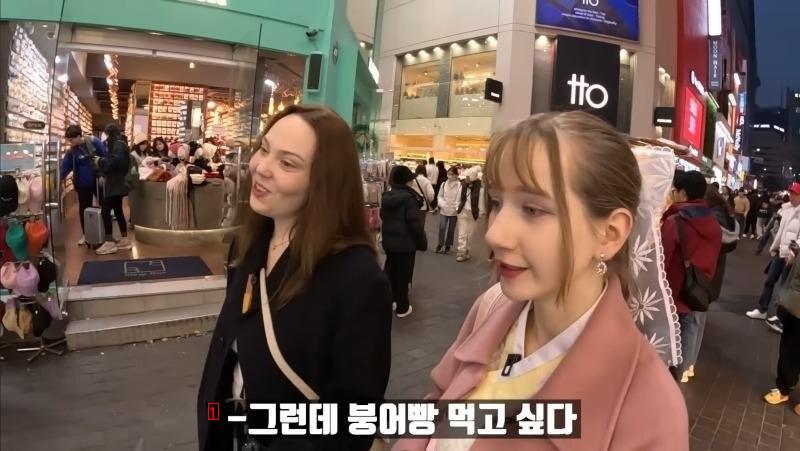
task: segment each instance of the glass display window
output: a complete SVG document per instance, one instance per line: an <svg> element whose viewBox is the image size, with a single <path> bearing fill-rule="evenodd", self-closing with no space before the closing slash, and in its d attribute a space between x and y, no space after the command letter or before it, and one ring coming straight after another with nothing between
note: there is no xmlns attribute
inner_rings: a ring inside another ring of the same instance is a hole
<svg viewBox="0 0 800 451"><path fill-rule="evenodd" d="M436 117L439 85L439 60L424 63L406 66L402 69L402 91L400 99L399 119L419 119Z"/></svg>
<svg viewBox="0 0 800 451"><path fill-rule="evenodd" d="M492 117L498 109L498 104L484 99L486 79L494 77L496 70L496 51L491 51L452 58L452 74L450 106L449 117Z"/></svg>

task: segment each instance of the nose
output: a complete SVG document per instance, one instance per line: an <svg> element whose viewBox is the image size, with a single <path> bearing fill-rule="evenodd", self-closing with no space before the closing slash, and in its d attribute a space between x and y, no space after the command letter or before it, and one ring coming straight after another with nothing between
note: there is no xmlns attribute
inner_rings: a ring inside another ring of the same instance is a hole
<svg viewBox="0 0 800 451"><path fill-rule="evenodd" d="M251 158L250 167L250 171L258 175L263 178L269 178L273 176L272 164L273 164L272 160L270 155L265 155L257 153Z"/></svg>
<svg viewBox="0 0 800 451"><path fill-rule="evenodd" d="M490 248L496 253L499 251L510 250L514 248L516 244L516 235L515 230L520 230L519 226L514 224L514 220L511 214L506 210L501 208L494 211L492 215L489 219L488 229L485 235L485 239Z"/></svg>

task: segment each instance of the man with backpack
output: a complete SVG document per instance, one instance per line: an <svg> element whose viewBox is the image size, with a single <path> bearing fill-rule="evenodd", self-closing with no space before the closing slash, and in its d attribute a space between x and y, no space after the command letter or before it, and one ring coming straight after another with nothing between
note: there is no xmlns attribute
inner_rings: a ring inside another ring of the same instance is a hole
<svg viewBox="0 0 800 451"><path fill-rule="evenodd" d="M77 125L71 125L66 129L65 138L71 147L64 155L61 165L61 180L65 179L69 173L73 172L73 186L78 197L78 214L82 231L84 231L84 211L92 206L93 198L97 192L97 172L99 159L106 157L107 153L106 147L101 140L93 136L84 136L81 127ZM81 246L86 244L84 235L77 244Z"/></svg>
<svg viewBox="0 0 800 451"><path fill-rule="evenodd" d="M722 244L722 232L714 214L703 199L708 188L704 175L698 171L680 172L675 173L672 194L674 202L663 216L661 230L667 278L678 313L681 330L681 341L683 361L678 369L678 374L682 383L686 383L694 374L694 368L698 355L704 331L708 302L712 301L713 281Z"/></svg>

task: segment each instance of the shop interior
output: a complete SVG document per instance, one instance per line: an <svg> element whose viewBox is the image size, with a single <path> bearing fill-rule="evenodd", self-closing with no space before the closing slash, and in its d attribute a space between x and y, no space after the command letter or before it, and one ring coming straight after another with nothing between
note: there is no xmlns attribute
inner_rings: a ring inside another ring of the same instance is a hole
<svg viewBox="0 0 800 451"><path fill-rule="evenodd" d="M8 83L7 121L0 131L1 143L50 143L50 167L47 171L48 200L59 202L59 220L53 220L51 235L57 259L61 261L63 283L70 286L97 283L81 273L85 264L121 260L198 256L212 275L222 275L227 246L223 241L235 224L236 209L242 196L248 146L272 115L301 100L305 59L299 56L242 48L190 38L120 30L73 28L56 36L54 24L22 23L11 25L11 49ZM60 162L69 147L63 136L67 126L78 123L84 132L99 137L106 124L113 121L120 125L133 150L136 140L150 144L159 137L168 144L167 155L153 156L146 166L139 166L140 181L123 204L133 248L106 255L97 255L94 248L78 245L82 236L76 195L72 187L71 175L60 181L55 158ZM183 143L192 149L193 162L203 158L209 163L201 172L180 179L173 164ZM80 37L92 35L100 42L142 42L148 48L95 44ZM43 131L24 127L25 121L42 121L49 125ZM220 58L222 50L239 57L232 59Z"/></svg>

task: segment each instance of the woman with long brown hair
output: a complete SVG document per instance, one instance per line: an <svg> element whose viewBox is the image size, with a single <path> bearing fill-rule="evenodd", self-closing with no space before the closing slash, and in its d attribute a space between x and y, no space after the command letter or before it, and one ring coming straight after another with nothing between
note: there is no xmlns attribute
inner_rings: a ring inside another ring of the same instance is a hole
<svg viewBox="0 0 800 451"><path fill-rule="evenodd" d="M494 136L488 150L485 176L489 215L486 240L494 256L499 281L475 301L455 342L431 373L434 385L427 399L487 401L512 400L581 400L580 439L543 438L405 439L398 442L395 451L592 450L640 450L689 451L687 410L679 389L651 344L637 329L625 301L631 279L628 240L640 200L641 176L637 161L624 138L600 118L581 112L536 115ZM508 431L519 430L520 424L509 424Z"/></svg>
<svg viewBox="0 0 800 451"><path fill-rule="evenodd" d="M391 299L389 284L377 261L376 251L364 218L364 202L357 151L349 127L336 113L320 106L291 105L270 122L250 159L250 203L244 207L242 225L232 246L226 296L211 342L198 397L199 444L201 450L236 449L248 441L260 449L370 449L372 437L348 438L346 442L299 437L248 437L245 430L225 421L207 422L207 403L219 403L222 419L231 414L243 414L242 403L302 402L315 399L325 402L381 402L388 380L390 363Z"/></svg>

